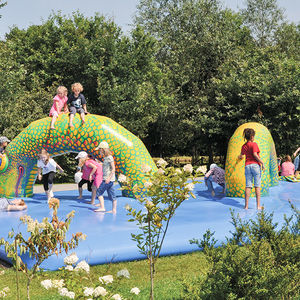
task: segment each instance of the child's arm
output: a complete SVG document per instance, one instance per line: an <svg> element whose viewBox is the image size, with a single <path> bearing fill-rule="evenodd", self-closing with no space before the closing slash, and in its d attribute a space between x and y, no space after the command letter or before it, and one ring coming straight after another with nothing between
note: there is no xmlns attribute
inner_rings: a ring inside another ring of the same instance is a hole
<svg viewBox="0 0 300 300"><path fill-rule="evenodd" d="M245 155L241 154L238 156L239 161L240 160L244 158L242 157Z"/></svg>
<svg viewBox="0 0 300 300"><path fill-rule="evenodd" d="M89 111L88 113L86 104L83 104L83 107L85 114L89 114Z"/></svg>
<svg viewBox="0 0 300 300"><path fill-rule="evenodd" d="M295 151L294 156L295 157L296 157L298 152L300 151L300 147Z"/></svg>
<svg viewBox="0 0 300 300"><path fill-rule="evenodd" d="M93 169L90 174L89 177L89 181L92 181L92 178L94 174L97 170L97 166L91 163L89 163L88 166L89 167Z"/></svg>
<svg viewBox="0 0 300 300"><path fill-rule="evenodd" d="M260 157L258 156L257 152L253 152L253 155L257 161L261 164L263 172L265 169L264 164Z"/></svg>
<svg viewBox="0 0 300 300"><path fill-rule="evenodd" d="M65 103L64 106L64 113L69 113L69 111L67 103Z"/></svg>
<svg viewBox="0 0 300 300"><path fill-rule="evenodd" d="M58 103L59 105L59 101L57 100L54 101L55 108L58 114L61 114L59 107Z"/></svg>
<svg viewBox="0 0 300 300"><path fill-rule="evenodd" d="M60 166L60 165L56 163L56 167L58 168L60 173L63 173L64 171Z"/></svg>
<svg viewBox="0 0 300 300"><path fill-rule="evenodd" d="M42 169L40 168L38 168L38 178L41 182L42 178Z"/></svg>

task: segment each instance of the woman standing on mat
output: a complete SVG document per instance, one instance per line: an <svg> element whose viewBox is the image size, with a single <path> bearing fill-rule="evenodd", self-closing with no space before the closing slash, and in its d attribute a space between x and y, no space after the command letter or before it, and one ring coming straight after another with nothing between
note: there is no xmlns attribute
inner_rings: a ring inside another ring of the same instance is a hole
<svg viewBox="0 0 300 300"><path fill-rule="evenodd" d="M87 183L88 185L88 190L92 192L92 197L90 202L88 202L94 206L96 194L97 189L100 185L102 181L102 164L97 162L88 155L86 151L80 151L76 157L76 159L79 159L79 165L82 169L82 178L80 182L78 184L79 195L78 199L82 199L82 193L83 189L82 188L83 184Z"/></svg>
<svg viewBox="0 0 300 300"><path fill-rule="evenodd" d="M53 189L53 182L57 167L62 174L64 170L51 158L50 159L50 154L44 149L42 149L39 153L39 157L37 162L38 172L38 179L43 182L44 189L47 197L48 202L53 196L54 198Z"/></svg>
<svg viewBox="0 0 300 300"><path fill-rule="evenodd" d="M245 209L248 209L248 204L252 187L253 181L254 180L255 193L256 195L257 209L261 209L260 201L261 195L261 170L265 171L264 164L259 155L260 151L258 146L256 142L254 142L255 133L254 129L250 128L246 128L243 133L244 139L248 141L242 146L241 153L238 157L238 159L242 159L244 155L246 156L245 167L246 186L245 189Z"/></svg>

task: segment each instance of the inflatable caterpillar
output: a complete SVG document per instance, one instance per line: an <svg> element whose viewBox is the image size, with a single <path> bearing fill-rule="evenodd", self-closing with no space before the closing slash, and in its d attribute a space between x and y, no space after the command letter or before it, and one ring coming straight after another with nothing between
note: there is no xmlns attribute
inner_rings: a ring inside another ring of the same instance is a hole
<svg viewBox="0 0 300 300"><path fill-rule="evenodd" d="M116 167L116 175L121 173L132 179L135 184L146 181L140 168L145 164L156 170L156 166L146 148L139 138L138 138L123 127L109 118L97 115L90 114L86 116L84 125L82 124L78 113L74 119L74 127L72 130L68 125L69 119L68 114L61 114L58 118L55 124L56 130L50 130L51 117L47 117L33 122L26 128L15 138L11 142L6 149L6 154L0 158L0 197L31 197L33 194L33 187L37 174L37 159L38 153L43 147L49 152L51 156L58 156L70 152L74 152L85 151L99 159L100 152L94 150L99 143L104 140L109 144L114 156Z"/></svg>
<svg viewBox="0 0 300 300"><path fill-rule="evenodd" d="M229 142L227 153L225 169L226 193L227 196L236 197L244 197L245 187L245 158L239 161L238 156L241 152L241 148L245 141L243 137L243 132L245 128L253 128L256 132L254 141L258 144L260 151L260 156L265 165L265 172L262 173L261 190L261 195L267 195L270 187L278 184L278 174L277 157L273 139L270 133L266 127L258 123L252 123L246 123L240 126L234 133Z"/></svg>

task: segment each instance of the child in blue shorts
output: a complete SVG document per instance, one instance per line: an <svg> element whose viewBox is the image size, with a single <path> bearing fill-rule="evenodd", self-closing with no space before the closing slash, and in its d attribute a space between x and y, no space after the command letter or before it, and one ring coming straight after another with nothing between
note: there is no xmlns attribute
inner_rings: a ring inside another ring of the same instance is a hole
<svg viewBox="0 0 300 300"><path fill-rule="evenodd" d="M97 190L96 195L98 198L100 203L100 207L97 209L93 211L98 212L105 212L104 200L103 195L105 191L107 191L108 197L112 202L112 210L107 212L115 214L117 210L117 202L115 194L114 186L115 176L115 166L113 157L111 151L107 142L103 140L95 150L100 150L101 155L104 157L102 166L103 168L103 180L98 189Z"/></svg>

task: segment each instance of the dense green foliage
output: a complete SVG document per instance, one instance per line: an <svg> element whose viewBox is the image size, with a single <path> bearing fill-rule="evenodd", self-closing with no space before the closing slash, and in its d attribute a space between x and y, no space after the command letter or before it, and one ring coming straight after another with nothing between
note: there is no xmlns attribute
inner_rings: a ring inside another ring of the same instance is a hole
<svg viewBox="0 0 300 300"><path fill-rule="evenodd" d="M298 299L300 286L299 265L299 254L300 240L299 236L300 222L300 213L294 207L294 213L290 218L286 218L286 222L282 227L278 229L278 224L273 221L273 213L269 214L262 210L257 216L257 220L243 221L232 213L232 222L235 228L231 238L222 247L214 249L212 246L216 243L210 231L205 234L202 241L194 240L190 243L196 243L202 249L212 263L210 270L206 275L200 274L191 282L186 281L182 299Z"/></svg>
<svg viewBox="0 0 300 300"><path fill-rule="evenodd" d="M219 0L140 0L131 33L126 36L114 22L99 15L88 19L78 12L69 17L54 13L41 25L33 25L24 30L14 27L0 43L0 133L12 138L33 121L48 115L57 86L64 85L70 90L71 84L78 81L83 84L89 112L107 116L124 126L142 139L153 156L171 156L175 154L192 155L195 159L200 155L209 155L211 162L214 156L219 156L224 160L229 139L239 124L248 121L257 121L267 126L271 132L279 154L290 154L299 146L300 108L299 102L300 88L299 64L300 58L300 25L285 21L275 0L247 1L245 10L236 13L223 7ZM259 10L265 17L264 21L259 17Z"/></svg>

